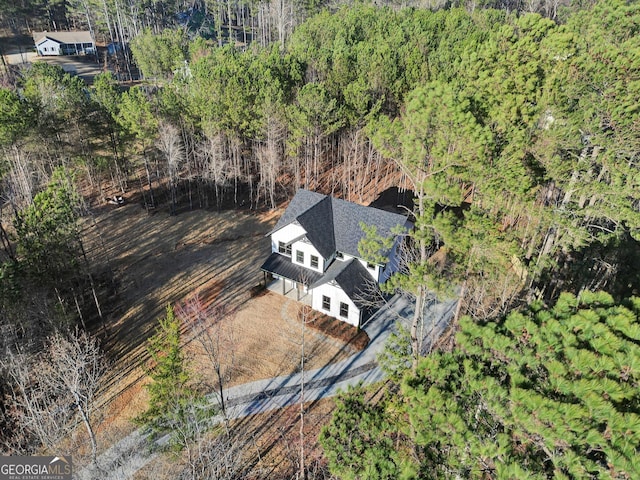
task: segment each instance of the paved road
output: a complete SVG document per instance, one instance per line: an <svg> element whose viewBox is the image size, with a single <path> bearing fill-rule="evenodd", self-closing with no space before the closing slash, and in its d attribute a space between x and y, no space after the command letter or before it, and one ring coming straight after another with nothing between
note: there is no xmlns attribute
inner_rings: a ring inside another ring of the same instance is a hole
<svg viewBox="0 0 640 480"><path fill-rule="evenodd" d="M305 389L304 400L307 402L335 395L351 386L374 383L384 378L384 373L377 363L377 354L382 351L387 340L399 322L407 328L413 315L413 304L407 296L396 295L383 308L378 311L364 327L370 341L366 348L343 361L328 365L322 368L305 372ZM299 402L302 379L302 375L299 373L243 384L225 390L225 401L229 418L240 418L293 405ZM130 477L156 457L148 448L145 435L139 429L104 452L99 458L100 469L85 469L77 474L78 479L89 479L100 478L118 480ZM425 332L434 332L424 337L437 339L455 310L456 300L439 303L431 302L425 308L425 318L428 323L425 327ZM167 439L159 439L160 444Z"/></svg>

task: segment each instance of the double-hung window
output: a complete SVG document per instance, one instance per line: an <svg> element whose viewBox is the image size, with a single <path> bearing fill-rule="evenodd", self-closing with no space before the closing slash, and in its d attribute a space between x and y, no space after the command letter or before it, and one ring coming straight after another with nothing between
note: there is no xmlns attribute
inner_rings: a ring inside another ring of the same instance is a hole
<svg viewBox="0 0 640 480"><path fill-rule="evenodd" d="M331 301L330 297L323 295L322 298L322 309L328 311L330 311Z"/></svg>
<svg viewBox="0 0 640 480"><path fill-rule="evenodd" d="M310 266L313 268L318 268L319 263L319 259L317 256L313 255L311 255L310 260Z"/></svg>
<svg viewBox="0 0 640 480"><path fill-rule="evenodd" d="M348 318L349 310L349 305L343 302L340 302L340 316L344 318Z"/></svg>

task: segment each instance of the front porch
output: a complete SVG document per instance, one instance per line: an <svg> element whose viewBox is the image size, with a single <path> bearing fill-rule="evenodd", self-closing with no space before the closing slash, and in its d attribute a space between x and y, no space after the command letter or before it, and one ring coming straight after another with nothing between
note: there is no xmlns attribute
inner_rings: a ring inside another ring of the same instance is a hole
<svg viewBox="0 0 640 480"><path fill-rule="evenodd" d="M312 306L312 294L301 284L288 279L280 278L274 278L271 280L266 279L266 288L269 290L293 300L297 301L309 306Z"/></svg>

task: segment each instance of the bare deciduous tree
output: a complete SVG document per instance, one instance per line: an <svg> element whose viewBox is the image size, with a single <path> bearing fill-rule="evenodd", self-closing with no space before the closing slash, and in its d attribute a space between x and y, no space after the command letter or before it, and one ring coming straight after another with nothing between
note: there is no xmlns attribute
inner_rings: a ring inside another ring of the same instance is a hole
<svg viewBox="0 0 640 480"><path fill-rule="evenodd" d="M171 212L175 213L177 202L177 186L178 178L181 166L185 159L185 153L181 134L178 128L170 123L164 121L159 124L159 141L158 146L166 158L168 169L170 187L171 201Z"/></svg>
<svg viewBox="0 0 640 480"><path fill-rule="evenodd" d="M96 395L101 385L101 381L106 369L106 363L97 341L85 332L77 332L66 335L58 332L50 337L43 353L38 358L25 354L10 354L3 366L13 382L13 407L19 424L26 434L36 438L46 448L52 450L63 437L76 427L74 420L78 415L87 431L92 449L91 455L92 463L96 463L97 443L93 424Z"/></svg>
<svg viewBox="0 0 640 480"><path fill-rule="evenodd" d="M87 431L92 447L92 462L96 463L97 443L92 421L92 415L95 408L96 395L101 385L101 381L107 367L104 357L97 341L84 331L76 332L68 336L57 333L50 338L48 353L48 361L46 365L41 365L41 369L49 368L44 374L45 380L51 388L59 391L72 401Z"/></svg>
<svg viewBox="0 0 640 480"><path fill-rule="evenodd" d="M186 465L178 477L181 480L202 480L206 479L227 480L239 480L245 477L244 472L246 468L246 455L251 446L249 440L239 432L233 435L225 433L215 435L209 431L210 426L202 425L203 428L198 431L197 440L188 446Z"/></svg>
<svg viewBox="0 0 640 480"><path fill-rule="evenodd" d="M197 293L176 308L176 312L206 356L215 374L215 384L214 393L218 401L225 423L228 429L228 417L224 394L224 390L231 378L234 367L235 338L233 330L222 322L232 313L222 305L206 305Z"/></svg>

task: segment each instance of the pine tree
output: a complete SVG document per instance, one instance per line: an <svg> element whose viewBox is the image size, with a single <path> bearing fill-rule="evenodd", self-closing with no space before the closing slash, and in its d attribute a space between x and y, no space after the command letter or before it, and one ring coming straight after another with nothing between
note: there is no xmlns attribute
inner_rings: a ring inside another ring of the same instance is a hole
<svg viewBox="0 0 640 480"><path fill-rule="evenodd" d="M344 403L340 403L331 425L323 435L331 440L322 442L333 472L344 478L361 477L369 458L385 457L387 442L398 438L392 457L397 463L397 472L411 473L411 478L636 478L640 475L637 453L640 440L640 404L637 386L640 379L640 299L634 298L619 304L608 294L584 291L579 297L564 293L550 309L536 303L499 321L479 324L468 317L461 318L456 350L449 352L436 352L421 360L416 374L408 374L403 380L399 394L373 406L361 398L356 404L348 394ZM352 455L354 441L372 439L360 444L360 449ZM350 408L348 412L343 411L347 401Z"/></svg>
<svg viewBox="0 0 640 480"><path fill-rule="evenodd" d="M172 305L167 305L166 316L160 319L156 334L149 339L147 349L150 359L150 366L147 372L153 382L146 385L149 396L149 405L146 411L136 418L137 422L148 427L155 433L171 433L188 438L183 432L188 429L191 416L207 409L200 408L203 404L203 397L191 388L188 367L181 345L180 320L175 317Z"/></svg>

